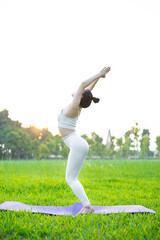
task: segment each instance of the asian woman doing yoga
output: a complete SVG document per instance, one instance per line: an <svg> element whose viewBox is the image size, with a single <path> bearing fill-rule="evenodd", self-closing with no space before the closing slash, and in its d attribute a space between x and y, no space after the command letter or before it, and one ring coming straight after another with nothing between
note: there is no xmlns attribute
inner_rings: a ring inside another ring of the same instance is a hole
<svg viewBox="0 0 160 240"><path fill-rule="evenodd" d="M83 207L79 213L80 214L86 213L90 213L94 212L94 208L92 207L88 198L81 183L79 182L78 177L80 171L84 162L86 156L88 152L89 148L88 144L86 140L76 134L76 124L82 108L86 108L90 106L91 102L98 103L100 99L93 97L91 92L97 82L101 78L105 78L105 75L110 71L111 67L105 67L97 74L87 80L82 82L73 96L73 101L69 105L64 108L58 116L58 125L59 131L65 143L70 150L67 163L66 174L66 180L69 185L75 194L79 199L83 205Z"/></svg>

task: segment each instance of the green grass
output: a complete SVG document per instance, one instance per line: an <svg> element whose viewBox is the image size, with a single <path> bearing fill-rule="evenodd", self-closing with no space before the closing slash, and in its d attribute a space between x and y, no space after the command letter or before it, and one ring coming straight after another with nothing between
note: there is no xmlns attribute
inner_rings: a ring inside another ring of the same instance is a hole
<svg viewBox="0 0 160 240"><path fill-rule="evenodd" d="M87 160L84 164L79 176L79 180L81 181L92 205L141 205L153 209L158 214L130 214L124 213L120 214L102 215L95 214L87 215L82 215L74 217L70 216L53 216L42 214L34 214L27 212L0 211L0 239L87 239L137 239L160 239L160 216L160 161L156 160ZM67 162L58 160L52 161L0 161L0 203L7 201L17 201L33 205L52 205L67 206L75 203L79 201L65 181L65 171Z"/></svg>

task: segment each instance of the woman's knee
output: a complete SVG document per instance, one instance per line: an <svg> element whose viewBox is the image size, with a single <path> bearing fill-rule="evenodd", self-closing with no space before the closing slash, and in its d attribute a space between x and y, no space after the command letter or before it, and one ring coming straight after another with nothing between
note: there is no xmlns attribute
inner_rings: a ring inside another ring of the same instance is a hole
<svg viewBox="0 0 160 240"><path fill-rule="evenodd" d="M66 178L65 179L69 186L70 185L71 185L75 179L71 176L66 175Z"/></svg>

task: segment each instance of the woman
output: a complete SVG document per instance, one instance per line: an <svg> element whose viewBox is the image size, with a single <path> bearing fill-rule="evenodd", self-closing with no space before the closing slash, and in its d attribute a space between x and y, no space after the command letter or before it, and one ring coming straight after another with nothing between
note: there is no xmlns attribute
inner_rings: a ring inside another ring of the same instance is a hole
<svg viewBox="0 0 160 240"><path fill-rule="evenodd" d="M104 78L106 74L110 71L110 67L106 67L99 72L99 73L85 81L82 82L73 96L73 101L66 107L62 110L58 117L58 125L59 131L65 143L70 150L68 158L67 166L66 171L66 180L69 185L73 191L79 199L83 205L83 207L79 213L90 213L94 212L94 208L92 207L88 198L81 183L79 182L78 177L79 173L81 169L89 149L88 143L82 138L76 134L76 123L80 114L81 109L89 107L93 99L94 103L99 102L99 99L94 97L91 92L97 82L100 78Z"/></svg>

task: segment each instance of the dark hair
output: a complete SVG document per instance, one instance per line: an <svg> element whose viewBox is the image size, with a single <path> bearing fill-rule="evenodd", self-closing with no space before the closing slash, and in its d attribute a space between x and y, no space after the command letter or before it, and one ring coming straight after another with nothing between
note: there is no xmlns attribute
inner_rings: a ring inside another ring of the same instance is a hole
<svg viewBox="0 0 160 240"><path fill-rule="evenodd" d="M93 96L90 90L88 89L84 90L84 91L81 98L80 105L82 108L86 108L89 107L93 99L94 104L95 103L97 103L101 100L99 98L93 97Z"/></svg>

